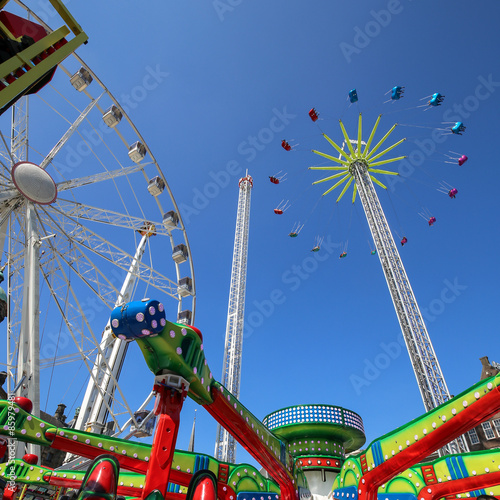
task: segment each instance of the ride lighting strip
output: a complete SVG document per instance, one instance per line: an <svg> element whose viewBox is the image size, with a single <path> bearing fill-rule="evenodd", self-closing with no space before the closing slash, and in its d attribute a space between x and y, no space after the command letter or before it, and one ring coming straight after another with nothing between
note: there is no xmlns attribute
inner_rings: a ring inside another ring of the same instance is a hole
<svg viewBox="0 0 500 500"><path fill-rule="evenodd" d="M364 433L364 429L363 422L360 416L353 412L349 410L343 410L344 418L344 424L355 428L359 430Z"/></svg>
<svg viewBox="0 0 500 500"><path fill-rule="evenodd" d="M265 417L263 421L264 425L270 430L286 425L304 423L323 423L345 425L364 432L363 422L360 416L353 412L339 407L324 405L305 405L286 408L275 412Z"/></svg>

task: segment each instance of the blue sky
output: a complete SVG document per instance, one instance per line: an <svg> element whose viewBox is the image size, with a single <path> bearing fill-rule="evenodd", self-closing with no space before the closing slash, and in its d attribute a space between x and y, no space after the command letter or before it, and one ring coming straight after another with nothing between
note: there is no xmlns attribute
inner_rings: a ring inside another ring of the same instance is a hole
<svg viewBox="0 0 500 500"><path fill-rule="evenodd" d="M320 199L324 186L309 186L322 175L306 170L321 160L309 150L333 151L321 136L321 130L338 142L343 141L337 119L342 118L351 137L355 135L358 112L363 112L364 140L379 113L383 113L378 138L396 122L401 123L387 143L408 137L394 156L424 153L425 161L402 172L402 182L393 182L388 194L376 188L397 242L403 234L410 242L400 252L451 394L457 394L479 379L482 355L500 362L496 308L498 300L498 174L495 149L500 103L500 70L496 57L500 48L497 22L500 12L498 1L487 0L480 5L465 1L385 0L347 2L280 0L221 0L202 2L166 2L155 0L139 5L116 1L66 4L89 36L89 43L78 52L123 105L153 151L181 207L191 245L197 283L196 326L204 332L206 356L216 379L221 374L239 179L247 169L253 180L246 304L247 328L243 344L241 402L260 418L279 408L309 402L339 405L361 414L368 442L424 412L406 349L399 344L400 330L378 258L369 254L373 246L358 198L353 211L348 195L334 209L336 193ZM196 450L212 454L217 426L202 409L198 409ZM468 128L462 137L449 135L441 144L431 143L432 130L459 119ZM195 406L188 400L184 408L178 447L187 448ZM437 91L446 96L443 106L424 111L422 99ZM406 86L405 98L396 103L383 103L393 85ZM450 150L469 156L464 166L445 163ZM454 201L437 189L441 180L459 189ZM293 203L283 216L274 216L273 209L284 198ZM287 181L273 186L267 176L287 171ZM321 253L310 253L316 235L326 238ZM297 221L306 222L297 239L286 236ZM347 92L356 87L360 103L348 107ZM438 219L433 228L418 214L427 210ZM143 92L147 75L152 75L159 83L154 89ZM306 113L314 105L322 118L314 125ZM283 138L299 146L286 153L280 145ZM136 379L128 387L133 401L138 390ZM239 446L238 461L253 460ZM348 257L338 259L348 239ZM146 375L141 385L151 387L152 379ZM131 346L131 356L138 355L138 346Z"/></svg>

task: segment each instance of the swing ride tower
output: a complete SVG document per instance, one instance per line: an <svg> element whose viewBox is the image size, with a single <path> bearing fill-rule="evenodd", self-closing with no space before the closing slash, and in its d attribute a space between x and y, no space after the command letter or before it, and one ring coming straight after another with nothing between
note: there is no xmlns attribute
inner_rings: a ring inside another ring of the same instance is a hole
<svg viewBox="0 0 500 500"><path fill-rule="evenodd" d="M314 150L314 153L333 161L336 165L320 167L309 167L313 170L331 170L337 173L313 183L314 184L341 178L322 195L326 195L344 183L343 189L337 199L339 201L354 181L352 200L353 204L358 192L377 251L396 312L426 412L450 400L450 395L433 346L387 221L374 187L374 182L386 190L385 185L374 176L374 174L397 175L397 172L382 170L375 167L401 160L405 156L381 160L384 155L402 143L404 138L376 155L375 153L395 129L396 123L370 151L372 141L379 124L381 115L377 120L366 143L361 140L362 132L362 118L360 113L359 118L357 140L350 140L341 121L340 125L344 138L344 150L325 134L322 134L341 156L337 157ZM467 452L468 448L464 437L459 437L440 450L440 454Z"/></svg>
<svg viewBox="0 0 500 500"><path fill-rule="evenodd" d="M253 184L253 178L247 174L239 180L239 193L231 278L226 330L222 379L222 384L235 398L239 398L242 352L247 265L251 191ZM236 462L236 442L233 436L219 424L217 430L216 442L214 455L217 460L232 463Z"/></svg>

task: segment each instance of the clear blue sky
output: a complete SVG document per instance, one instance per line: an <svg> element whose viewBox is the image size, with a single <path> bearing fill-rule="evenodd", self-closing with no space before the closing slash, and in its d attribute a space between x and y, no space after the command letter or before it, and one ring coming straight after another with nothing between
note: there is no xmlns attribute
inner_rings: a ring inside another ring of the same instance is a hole
<svg viewBox="0 0 500 500"><path fill-rule="evenodd" d="M341 117L353 137L358 112L363 111L365 136L379 113L384 113L379 130L383 133L394 123L443 128L442 121L463 121L467 129L462 137L448 136L424 162L402 182L395 184L390 197L376 188L397 242L403 232L409 240L401 255L451 393L456 394L479 380L481 356L500 362L497 313L499 180L496 145L500 103L499 2L380 0L348 2L281 0L221 0L201 2L168 2L153 0L139 4L114 0L96 3L68 2L68 6L89 36L89 43L78 52L127 110L158 160L183 211L194 258L198 297L196 325L204 333L207 358L217 379L221 374L239 179L247 168L253 179L246 305L246 316L256 327L244 337L241 390L241 402L260 418L277 409L303 403L323 403L343 406L362 415L368 442L424 412L406 348L395 347L400 330L378 257L370 255L367 225L358 199L351 217L350 195L343 198L327 225L337 195L326 196L311 213L324 188L309 185L320 176L306 169L319 161L309 150L332 151L306 113L314 105L323 119L318 126L337 142L343 141L337 120ZM431 128L399 127L387 143L406 136L409 140L394 152L409 155L431 136ZM212 454L217 426L202 409L198 410L196 450ZM187 448L195 405L186 402L178 445ZM152 68L161 83L138 100L130 97ZM410 108L435 91L446 96L442 107L426 111ZM443 162L449 150L468 155L469 161L461 167ZM395 85L406 86L405 98L393 105L384 94ZM439 179L459 189L455 200L437 190ZM318 254L309 252L318 233L331 243ZM282 198L295 201L281 218L272 211ZM347 91L357 88L360 106L346 107ZM282 169L289 179L276 187L267 178ZM438 220L432 228L419 216L425 206ZM307 222L296 240L287 236L296 221ZM279 145L283 138L299 144L297 151L286 153ZM339 260L342 244L349 239L348 258ZM238 447L238 460L252 460ZM152 378L144 377L143 385L151 386ZM383 355L390 347L392 358ZM135 392L134 380L127 389Z"/></svg>

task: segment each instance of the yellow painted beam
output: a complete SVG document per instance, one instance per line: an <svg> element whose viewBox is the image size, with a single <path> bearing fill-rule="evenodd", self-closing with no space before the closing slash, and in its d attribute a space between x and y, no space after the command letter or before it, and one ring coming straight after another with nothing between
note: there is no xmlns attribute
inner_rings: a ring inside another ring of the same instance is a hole
<svg viewBox="0 0 500 500"><path fill-rule="evenodd" d="M353 148L351 143L344 126L341 120L339 120L339 122L342 132L344 136L345 141L352 156L353 157L355 157L355 152Z"/></svg>
<svg viewBox="0 0 500 500"><path fill-rule="evenodd" d="M340 155L344 156L346 159L349 158L349 155L343 150L329 137L325 134L323 132L323 135L328 142L338 151Z"/></svg>
<svg viewBox="0 0 500 500"><path fill-rule="evenodd" d="M369 167L368 172L373 173L377 173L389 175L399 175L399 173L398 172L375 169L370 168Z"/></svg>
<svg viewBox="0 0 500 500"><path fill-rule="evenodd" d="M381 161L373 163L370 162L370 167L375 166L377 166L401 160L406 158L406 156L402 156L400 157L394 158Z"/></svg>
<svg viewBox="0 0 500 500"><path fill-rule="evenodd" d="M351 177L350 174L347 174L344 178L339 181L325 192L324 192L322 196L324 196L329 193L334 189L340 185L344 182L350 177Z"/></svg>
<svg viewBox="0 0 500 500"><path fill-rule="evenodd" d="M375 160L381 157L402 143L407 139L405 138L404 138L402 139L386 149L377 155L371 158L370 162L371 161Z"/></svg>
<svg viewBox="0 0 500 500"><path fill-rule="evenodd" d="M322 167L316 166L310 166L312 167L308 167L308 169L315 170L346 170L346 167L342 166L343 167L337 166L320 166Z"/></svg>
<svg viewBox="0 0 500 500"><path fill-rule="evenodd" d="M357 190L357 185L355 182L353 190L352 203L354 204L356 196Z"/></svg>
<svg viewBox="0 0 500 500"><path fill-rule="evenodd" d="M367 161L375 152L385 141L393 131L397 125L398 124L394 124L384 136L377 144L373 149L372 151L368 153L368 154L365 158Z"/></svg>
<svg viewBox="0 0 500 500"><path fill-rule="evenodd" d="M69 33L69 29L65 26L62 26L61 28L49 34L45 37L7 60L0 65L0 78L5 78L9 73L13 72L25 64L26 64L33 68L34 64L30 61L34 58L57 42L62 40ZM52 57L55 53L48 57L44 61Z"/></svg>
<svg viewBox="0 0 500 500"><path fill-rule="evenodd" d="M371 180L380 186L384 189L387 189L387 187L377 179L374 176L370 175Z"/></svg>
<svg viewBox="0 0 500 500"><path fill-rule="evenodd" d="M342 172L317 181L316 181L312 183L313 185L317 184L337 178L343 175L345 175L345 171Z"/></svg>
<svg viewBox="0 0 500 500"><path fill-rule="evenodd" d="M330 155L320 152L316 150L312 150L312 152L326 158L336 162L345 165L347 168L349 165L349 163L343 160L341 160Z"/></svg>
<svg viewBox="0 0 500 500"><path fill-rule="evenodd" d="M84 33L82 29L75 19L71 14L64 4L59 0L50 0L50 2L54 8L74 34L76 36L82 33Z"/></svg>
<svg viewBox="0 0 500 500"><path fill-rule="evenodd" d="M362 143L361 145L362 139L362 115L360 112L358 122L358 130L357 149L357 155L355 155L359 158L362 154Z"/></svg>
<svg viewBox="0 0 500 500"><path fill-rule="evenodd" d="M354 178L352 176L346 184L336 201L338 203L339 201L343 196L347 189L348 189Z"/></svg>
<svg viewBox="0 0 500 500"><path fill-rule="evenodd" d="M369 151L369 149L375 133L377 129L382 115L379 115L371 132L369 138L363 151L362 158L366 157L366 156Z"/></svg>
<svg viewBox="0 0 500 500"><path fill-rule="evenodd" d="M31 69L6 87L0 91L0 107L3 107L20 94L30 88L44 75L51 69L56 66L79 47L83 43L88 39L86 33L81 33L58 49L41 62L34 66L30 63ZM34 57L44 49L37 51L36 47L33 53L33 47L47 38L46 37L0 65L0 78L3 78L23 65L29 63L24 61ZM67 27L61 27L62 32L67 31ZM28 50L31 56L24 54ZM48 37L59 31L51 33Z"/></svg>

